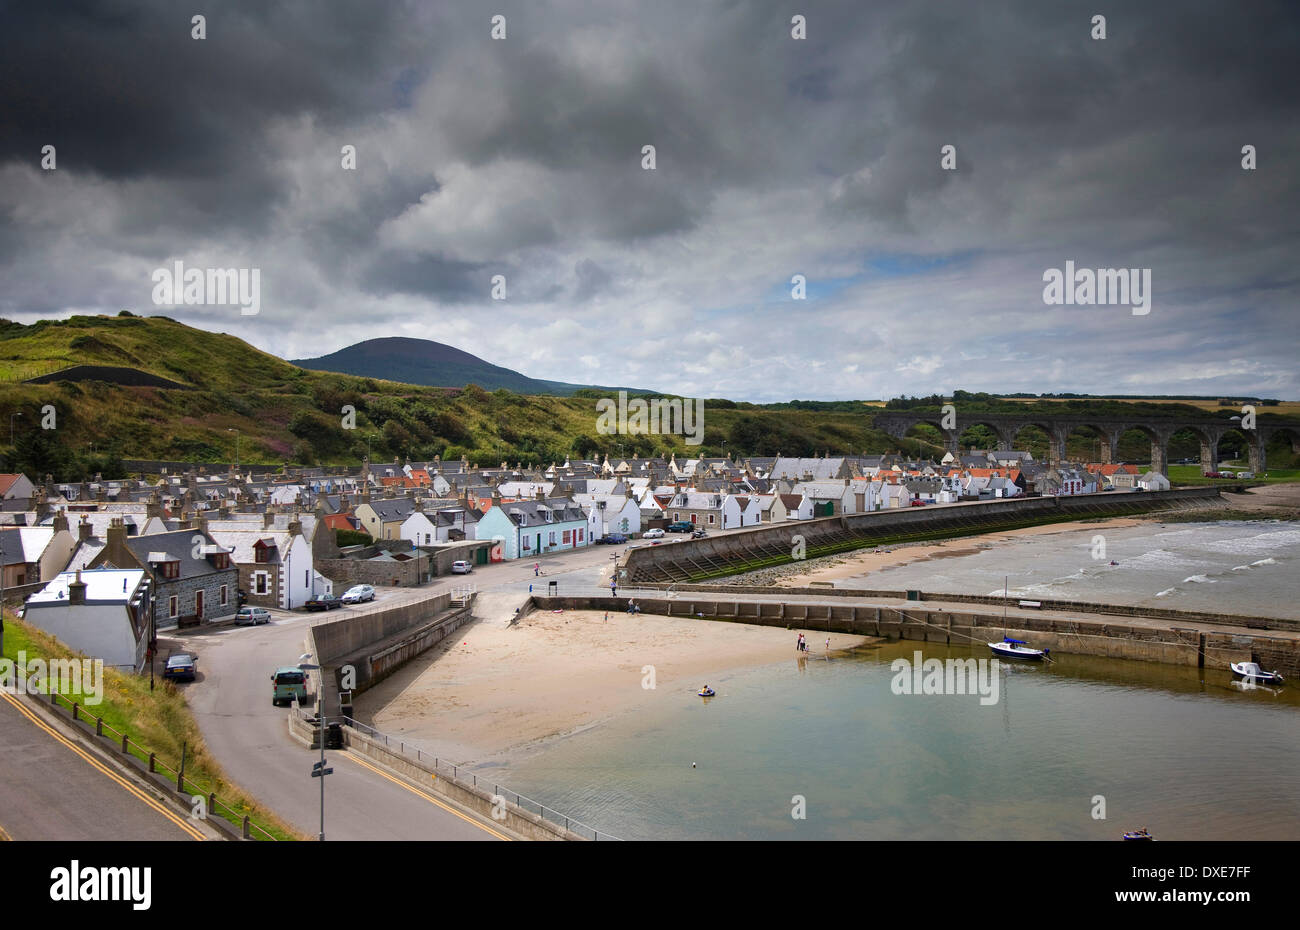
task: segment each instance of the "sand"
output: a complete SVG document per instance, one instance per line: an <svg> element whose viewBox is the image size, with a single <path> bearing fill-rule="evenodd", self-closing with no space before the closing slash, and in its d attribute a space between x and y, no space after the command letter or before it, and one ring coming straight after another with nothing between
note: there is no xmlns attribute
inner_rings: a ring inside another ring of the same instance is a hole
<svg viewBox="0 0 1300 930"><path fill-rule="evenodd" d="M434 650L360 697L360 719L386 733L413 741L438 756L458 763L480 763L500 754L532 752L549 741L594 726L618 714L663 702L701 700L693 694L707 682L725 699L728 674L772 663L798 660L795 631L742 624L637 614L591 611L565 611L561 613L535 612L513 627L500 617L483 618L460 630L451 646ZM810 632L812 655L823 655L828 636L833 653L874 641L868 637ZM653 666L655 688L646 688L647 666ZM380 708L370 719L369 708Z"/></svg>
<svg viewBox="0 0 1300 930"><path fill-rule="evenodd" d="M1066 524L1052 524L962 538L937 543L915 544L867 550L841 556L809 572L784 576L776 583L781 587L802 587L816 582L832 583L851 578L862 583L851 586L866 588L889 588L887 572L875 578L873 574L893 566L939 559L956 558L974 554L1015 538L1073 533L1095 534L1106 529L1138 525L1143 521L1125 517Z"/></svg>

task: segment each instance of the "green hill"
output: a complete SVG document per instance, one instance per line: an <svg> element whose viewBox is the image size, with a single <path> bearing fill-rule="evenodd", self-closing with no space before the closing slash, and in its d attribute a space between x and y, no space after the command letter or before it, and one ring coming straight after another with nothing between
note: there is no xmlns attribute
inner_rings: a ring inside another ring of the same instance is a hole
<svg viewBox="0 0 1300 930"><path fill-rule="evenodd" d="M682 435L598 435L596 402L608 392L586 389L567 397L525 395L471 385L462 389L425 387L371 378L304 370L231 336L190 328L166 317L74 317L25 326L0 320L0 378L5 379L0 417L16 412L14 447L7 447L4 468L75 481L99 471L107 478L120 471L120 459L160 459L205 462L234 461L237 429L241 461L268 464L360 464L370 440L372 460L466 457L480 464L563 461L566 456L744 454L812 455L829 451L882 452L896 447L896 441L869 427L870 407L855 403L809 404L810 409L768 408L725 400L706 401L704 445L687 446ZM80 364L133 368L186 386L184 390L67 380L28 385L17 381ZM43 406L55 407L55 429L41 429ZM355 429L343 429L344 407L355 408Z"/></svg>

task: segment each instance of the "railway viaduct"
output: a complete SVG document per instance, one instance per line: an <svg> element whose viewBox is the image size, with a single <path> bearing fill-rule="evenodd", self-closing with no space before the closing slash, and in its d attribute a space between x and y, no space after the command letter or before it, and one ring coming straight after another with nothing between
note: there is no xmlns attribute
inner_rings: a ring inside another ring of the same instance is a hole
<svg viewBox="0 0 1300 930"><path fill-rule="evenodd" d="M1300 421L1283 419L1256 420L1254 429L1242 429L1240 421L1217 418L1169 418L1033 414L982 414L907 412L882 412L874 416L873 426L901 440L913 426L924 423L935 426L945 436L945 449L957 454L959 437L968 428L978 425L989 427L997 436L999 450L1012 450L1018 432L1025 426L1036 426L1050 436L1048 463L1053 466L1064 461L1067 437L1078 428L1093 428L1101 435L1101 462L1114 462L1120 435L1131 429L1139 430L1150 438L1152 470L1168 475L1167 451L1170 439L1176 433L1190 431L1200 439L1200 461L1203 471L1218 470L1218 441L1229 431L1238 431L1247 439L1251 469L1257 474L1266 470L1266 448L1273 436L1279 432L1289 433L1294 449L1300 440Z"/></svg>

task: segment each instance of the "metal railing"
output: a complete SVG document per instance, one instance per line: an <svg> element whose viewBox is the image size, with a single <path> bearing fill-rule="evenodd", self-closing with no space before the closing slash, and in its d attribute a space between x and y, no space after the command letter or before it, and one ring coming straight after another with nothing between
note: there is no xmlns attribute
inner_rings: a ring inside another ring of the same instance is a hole
<svg viewBox="0 0 1300 930"><path fill-rule="evenodd" d="M425 752L418 747L383 733L377 729L343 715L340 719L348 725L378 742L382 741L386 748L436 774L450 774L452 780L461 784L484 789L491 785L493 794L538 817L592 841L619 841L618 837L598 830L516 792L504 788L498 783L486 778L480 783L476 773L467 769L461 772L465 766L453 764Z"/></svg>
<svg viewBox="0 0 1300 930"><path fill-rule="evenodd" d="M84 706L65 697L52 689L48 694L51 706L58 708L61 702L70 712L73 721L93 730L93 735L111 741L121 755L129 755L146 765L150 774L165 774L177 792L205 798L208 815L215 814L241 830L244 839L276 841L276 837L255 822L242 810L238 810L220 800L215 794L159 760L156 752L130 739L127 733L120 731L104 722L103 718L88 714Z"/></svg>

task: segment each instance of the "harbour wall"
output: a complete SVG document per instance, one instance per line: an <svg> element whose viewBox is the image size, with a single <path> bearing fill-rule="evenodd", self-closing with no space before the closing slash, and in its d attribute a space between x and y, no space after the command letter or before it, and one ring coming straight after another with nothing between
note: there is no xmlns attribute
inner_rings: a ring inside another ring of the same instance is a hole
<svg viewBox="0 0 1300 930"><path fill-rule="evenodd" d="M815 630L957 645L981 645L1008 636L1031 640L1034 646L1058 653L1133 659L1213 669L1227 669L1230 662L1257 661L1268 670L1276 669L1288 677L1300 675L1300 640L1243 628L1239 631L1201 631L1172 624L1153 625L1126 623L1098 616L1066 620L1047 617L1003 616L997 611L954 611L917 604L899 608L871 605L802 603L682 596L666 597L636 596L636 605L646 614L696 617L702 620L746 623L797 630ZM575 609L626 611L628 598L601 596L532 596L531 605L538 610Z"/></svg>
<svg viewBox="0 0 1300 930"><path fill-rule="evenodd" d="M632 549L625 556L626 581L633 584L682 582L742 572L761 564L778 564L792 560L792 554L801 538L805 558L872 545L884 540L974 534L1045 522L1110 517L1168 509L1201 507L1221 499L1218 488L1208 487L1155 492L1114 492L1062 497L1020 497L992 501L904 508L780 523L727 534Z"/></svg>

